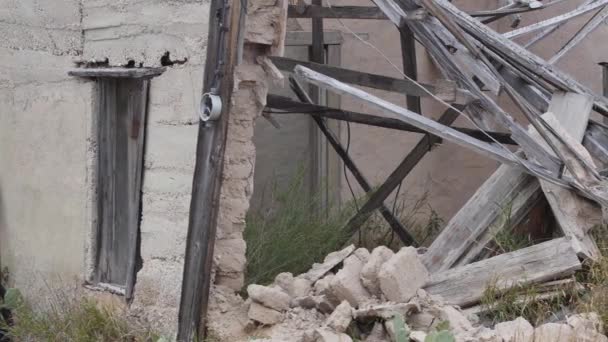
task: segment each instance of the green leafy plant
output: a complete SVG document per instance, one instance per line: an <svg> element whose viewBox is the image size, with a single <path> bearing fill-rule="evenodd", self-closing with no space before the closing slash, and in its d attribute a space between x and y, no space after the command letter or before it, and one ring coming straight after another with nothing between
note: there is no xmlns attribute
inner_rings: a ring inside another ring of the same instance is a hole
<svg viewBox="0 0 608 342"><path fill-rule="evenodd" d="M437 331L429 333L425 338L425 342L455 342L455 338L452 333L446 330L440 330L442 331Z"/></svg>
<svg viewBox="0 0 608 342"><path fill-rule="evenodd" d="M392 319L393 326L395 330L395 334L396 342L408 342L409 340L410 331L408 327L405 322L404 317L400 314L395 314Z"/></svg>
<svg viewBox="0 0 608 342"><path fill-rule="evenodd" d="M24 302L21 292L15 288L8 288L5 293L4 300L0 304L0 308L11 310L15 310L22 306Z"/></svg>

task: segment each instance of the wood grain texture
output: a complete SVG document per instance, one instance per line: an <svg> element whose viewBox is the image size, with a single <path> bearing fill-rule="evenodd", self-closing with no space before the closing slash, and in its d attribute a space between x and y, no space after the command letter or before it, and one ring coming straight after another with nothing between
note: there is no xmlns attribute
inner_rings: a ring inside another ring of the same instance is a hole
<svg viewBox="0 0 608 342"><path fill-rule="evenodd" d="M68 75L78 77L101 78L127 78L131 79L144 78L152 78L160 75L167 69L164 67L151 68L153 67L140 68L107 67L109 68L79 68L68 71Z"/></svg>
<svg viewBox="0 0 608 342"><path fill-rule="evenodd" d="M423 288L431 294L441 296L447 303L464 307L472 305L478 302L488 286L496 286L502 289L524 284L539 283L562 278L572 274L582 267L569 238L565 237L552 240L516 251L507 253L474 263L438 273L432 274L429 283Z"/></svg>
<svg viewBox="0 0 608 342"><path fill-rule="evenodd" d="M267 97L267 108L286 110L286 112L275 112L274 115L291 115L295 114L306 115L315 115L328 118L379 127L418 133L425 133L425 131L414 126L397 119L356 112L324 106L313 105L300 102L284 96L269 94ZM479 130L463 127L459 127L451 126L456 130L482 141L491 142L497 141L504 144L513 145L517 144L510 138L510 134L506 133L490 131L483 132Z"/></svg>
<svg viewBox="0 0 608 342"><path fill-rule="evenodd" d="M564 188L546 181L540 180L542 190L545 195L560 228L563 234L572 238L574 248L581 258L588 258L596 260L601 254L593 239L587 234L591 227L601 223L601 208L590 200L582 197L570 189ZM593 98L579 94L558 92L553 95L548 111L546 121L564 138L569 137L574 141L581 142L584 136L593 103ZM594 164L587 152L586 158L589 163ZM548 147L548 153L552 153Z"/></svg>
<svg viewBox="0 0 608 342"><path fill-rule="evenodd" d="M310 62L305 62L282 57L271 57L271 59L280 70L292 72L298 64L343 82L375 89L397 92L419 97L428 97L439 92L434 85L421 84L405 79L395 78L386 76L373 74ZM470 93L466 91L452 87L451 91L455 93L455 97L454 101L460 104L466 104L472 100ZM444 89L443 92L449 92Z"/></svg>
<svg viewBox="0 0 608 342"><path fill-rule="evenodd" d="M136 267L138 262L137 245L139 231L141 182L143 167L144 126L146 115L146 104L149 81L145 79L112 79L104 78L99 81L99 115L97 176L98 180L98 251L96 273L96 282L119 286L125 290L127 300L131 300L135 279Z"/></svg>

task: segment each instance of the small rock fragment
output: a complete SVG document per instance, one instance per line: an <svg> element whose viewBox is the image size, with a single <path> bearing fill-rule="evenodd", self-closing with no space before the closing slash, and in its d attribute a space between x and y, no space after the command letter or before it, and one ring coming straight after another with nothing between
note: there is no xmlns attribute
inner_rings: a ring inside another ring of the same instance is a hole
<svg viewBox="0 0 608 342"><path fill-rule="evenodd" d="M428 312L422 312L416 313L410 315L407 319L407 323L412 329L416 330L420 330L425 332L429 332L434 326L438 321L436 317Z"/></svg>
<svg viewBox="0 0 608 342"><path fill-rule="evenodd" d="M427 334L425 332L421 331L412 331L409 336L410 340L414 341L415 342L424 342L426 338Z"/></svg>
<svg viewBox="0 0 608 342"><path fill-rule="evenodd" d="M315 342L352 342L352 339L347 335L343 333L338 333L334 332L324 329L316 329L315 332Z"/></svg>
<svg viewBox="0 0 608 342"><path fill-rule="evenodd" d="M459 334L473 329L473 327L471 323L461 311L455 307L451 306L444 306L439 309L439 318L444 321L448 322L450 327L450 331L455 334Z"/></svg>
<svg viewBox="0 0 608 342"><path fill-rule="evenodd" d="M303 277L296 277L292 283L292 287L290 292L288 292L290 296L295 297L300 297L308 295L311 291L312 287L312 282L309 280Z"/></svg>
<svg viewBox="0 0 608 342"><path fill-rule="evenodd" d="M568 317L567 320L568 325L572 328L577 340L575 341L586 342L604 342L608 341L608 337L602 335L603 328L602 323L598 315L592 312L593 313L586 313L578 314Z"/></svg>
<svg viewBox="0 0 608 342"><path fill-rule="evenodd" d="M534 328L527 320L522 317L515 318L515 320L496 324L494 328L497 334L506 342L533 342L534 336Z"/></svg>
<svg viewBox="0 0 608 342"><path fill-rule="evenodd" d="M282 272L284 273L280 273L275 277L274 282L274 284L282 289L287 293L291 295L293 291L293 287L294 279L292 273L286 272Z"/></svg>
<svg viewBox="0 0 608 342"><path fill-rule="evenodd" d="M271 325L276 324L282 321L282 315L279 311L272 309L266 307L253 301L250 305L248 313L248 317L252 320L264 325Z"/></svg>
<svg viewBox="0 0 608 342"><path fill-rule="evenodd" d="M566 324L551 323L547 323L540 326L535 329L534 338L534 342L561 341L576 341L573 330L570 326Z"/></svg>
<svg viewBox="0 0 608 342"><path fill-rule="evenodd" d="M360 273L363 263L356 255L353 255L344 260L344 267L331 279L330 286L330 290L334 297L340 301L347 300L353 307L357 307L361 304L364 304L371 296L363 286L360 280Z"/></svg>
<svg viewBox="0 0 608 342"><path fill-rule="evenodd" d="M379 246L374 249L371 254L368 261L363 267L361 271L361 279L362 283L371 294L380 297L381 293L380 286L378 280L378 273L382 265L391 258L394 254L394 252L388 248L384 246Z"/></svg>
<svg viewBox="0 0 608 342"><path fill-rule="evenodd" d="M290 307L290 303L291 299L290 296L278 288L268 287L260 285L252 284L247 287L247 291L250 298L254 301L258 303L262 304L267 307L273 309L280 311L286 310Z"/></svg>
<svg viewBox="0 0 608 342"><path fill-rule="evenodd" d="M353 252L354 256L355 254L364 264L367 263L370 257L370 252L365 248L358 248Z"/></svg>
<svg viewBox="0 0 608 342"><path fill-rule="evenodd" d="M352 313L352 307L347 301L343 301L340 305L338 305L331 315L326 319L326 325L335 331L341 333L345 332L350 324L353 318Z"/></svg>
<svg viewBox="0 0 608 342"><path fill-rule="evenodd" d="M369 335L366 337L365 342L384 342L388 340L388 337L382 323L378 322L376 322L373 327Z"/></svg>
<svg viewBox="0 0 608 342"><path fill-rule="evenodd" d="M325 276L314 283L313 290L316 295L320 295L327 294L329 287L331 281L335 275L331 273Z"/></svg>
<svg viewBox="0 0 608 342"><path fill-rule="evenodd" d="M301 307L307 309L316 309L321 312L328 314L332 313L336 307L333 303L328 300L325 295L319 295L317 296L306 296L294 298L291 302L291 307Z"/></svg>
<svg viewBox="0 0 608 342"><path fill-rule="evenodd" d="M584 313L573 315L567 318L567 323L575 330L583 328L589 330L593 330L602 333L604 332L602 322L600 318L597 313L593 312Z"/></svg>
<svg viewBox="0 0 608 342"><path fill-rule="evenodd" d="M406 302L416 295L417 290L423 287L429 279L429 274L425 267L419 259L415 248L411 247L404 247L381 266L378 276L381 291L388 300L396 302Z"/></svg>
<svg viewBox="0 0 608 342"><path fill-rule="evenodd" d="M355 319L376 318L381 318L387 320L395 316L395 314L400 314L404 317L406 317L412 313L420 311L420 306L416 303L405 303L393 304L389 303L387 304L381 304L366 306L360 309L354 310L353 315Z"/></svg>
<svg viewBox="0 0 608 342"><path fill-rule="evenodd" d="M350 245L342 250L328 254L325 258L323 264L313 264L313 268L303 275L303 276L309 280L313 283L320 279L332 269L343 261L354 252L355 248L354 245Z"/></svg>

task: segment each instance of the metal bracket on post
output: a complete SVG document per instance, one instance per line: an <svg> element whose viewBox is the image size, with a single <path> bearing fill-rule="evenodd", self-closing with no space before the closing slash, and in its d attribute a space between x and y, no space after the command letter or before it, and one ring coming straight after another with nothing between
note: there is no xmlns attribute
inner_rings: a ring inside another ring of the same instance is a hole
<svg viewBox="0 0 608 342"><path fill-rule="evenodd" d="M199 115L200 119L204 122L217 120L220 117L222 108L222 101L220 96L209 92L202 95L199 111Z"/></svg>

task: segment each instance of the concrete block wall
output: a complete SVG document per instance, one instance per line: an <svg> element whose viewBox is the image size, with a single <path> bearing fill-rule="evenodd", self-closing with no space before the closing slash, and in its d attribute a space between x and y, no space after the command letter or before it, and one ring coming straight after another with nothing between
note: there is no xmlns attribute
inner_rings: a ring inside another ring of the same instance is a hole
<svg viewBox="0 0 608 342"><path fill-rule="evenodd" d="M80 27L80 5L78 0L5 0L0 2L0 98L0 263L9 269L11 282L18 285L25 293L34 294L44 286L42 280L49 282L82 280L87 230L91 227L88 203L90 192L87 177L92 153L90 137L91 131L93 86L89 83L67 76L67 70L73 66L73 58L82 52L82 37Z"/></svg>

